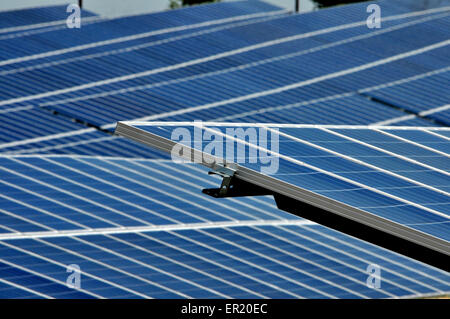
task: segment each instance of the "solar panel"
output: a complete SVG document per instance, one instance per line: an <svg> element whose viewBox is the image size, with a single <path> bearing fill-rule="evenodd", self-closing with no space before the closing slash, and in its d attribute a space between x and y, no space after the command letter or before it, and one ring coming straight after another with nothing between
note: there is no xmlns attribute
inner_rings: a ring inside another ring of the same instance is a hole
<svg viewBox="0 0 450 319"><path fill-rule="evenodd" d="M278 210L269 197L229 198L219 202L201 193L200 189L206 185L213 186L218 180L205 174L207 170L190 164L177 164L170 161L39 155L41 156L0 156L1 182L2 231L0 238L0 296L24 298L91 298L95 297L206 298L234 297L239 298L375 298L442 294L450 290L448 273ZM367 268L371 263L381 266L383 279L381 290L367 287ZM77 264L81 270L81 287L75 291L66 285L67 265ZM150 200L166 205L166 209L158 209L159 217L152 213L141 214L135 207L157 207L144 204ZM95 202L96 218L104 218L103 223L85 216ZM58 207L61 200L64 195L65 211ZM105 207L117 213L105 216ZM124 214L132 215L135 219L124 218ZM84 204L76 196L84 196ZM189 203L200 207L194 210ZM18 208L26 204L28 209ZM146 221L137 222L136 217Z"/></svg>
<svg viewBox="0 0 450 319"><path fill-rule="evenodd" d="M240 164L234 170L238 179L266 189L280 198L278 205L284 207L290 198L344 218L348 223L354 222L421 246L448 257L450 253L448 220L449 216L449 140L438 133L448 128L332 126L225 123L134 122L119 122L116 133L157 148L188 160L203 164L209 167L226 166L226 162Z"/></svg>

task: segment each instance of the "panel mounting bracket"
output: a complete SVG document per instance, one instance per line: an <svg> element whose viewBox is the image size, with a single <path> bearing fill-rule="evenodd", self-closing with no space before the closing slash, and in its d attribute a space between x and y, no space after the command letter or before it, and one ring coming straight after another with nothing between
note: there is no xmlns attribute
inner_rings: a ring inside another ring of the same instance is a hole
<svg viewBox="0 0 450 319"><path fill-rule="evenodd" d="M233 197L254 196L273 195L273 192L267 189L253 184L245 181L239 178L236 170L236 166L232 164L226 164L223 166L219 165L215 165L212 170L207 173L213 175L218 175L222 177L222 182L220 188L213 188L203 189L202 192L210 196L217 198Z"/></svg>

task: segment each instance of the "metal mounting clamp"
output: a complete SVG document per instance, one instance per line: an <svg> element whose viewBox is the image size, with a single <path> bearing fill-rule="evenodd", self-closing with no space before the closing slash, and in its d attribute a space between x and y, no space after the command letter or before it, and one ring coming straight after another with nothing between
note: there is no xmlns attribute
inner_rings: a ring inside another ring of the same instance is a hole
<svg viewBox="0 0 450 319"><path fill-rule="evenodd" d="M210 196L218 198L231 197L253 196L272 195L274 193L266 189L250 183L245 181L238 178L238 173L234 164L229 164L224 166L216 165L208 174L213 174L221 176L223 179L220 188L215 188L203 189L202 192Z"/></svg>

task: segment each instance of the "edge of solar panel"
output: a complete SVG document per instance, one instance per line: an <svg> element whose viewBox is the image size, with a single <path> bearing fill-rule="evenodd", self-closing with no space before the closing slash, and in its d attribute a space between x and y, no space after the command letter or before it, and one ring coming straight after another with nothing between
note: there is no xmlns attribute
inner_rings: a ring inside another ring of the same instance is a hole
<svg viewBox="0 0 450 319"><path fill-rule="evenodd" d="M448 242L444 240L378 216L372 214L363 210L324 196L255 171L224 159L220 159L217 157L190 147L183 145L183 152L185 150L192 155L191 160L214 170L221 167L215 163L224 163L223 166L231 165L235 169L237 178L249 183L313 206L344 218L370 227L398 238L400 238L444 255L450 256L450 247ZM140 123L148 126L181 125L184 123L168 122L140 122L126 121L117 123L115 134L119 135L155 148L170 154L174 147L178 143L166 138L133 126L134 123ZM243 125L234 123L223 123L224 126L229 125ZM186 122L185 125L192 126L192 122ZM395 129L401 129L401 127L395 127ZM390 129L387 126L383 129ZM270 126L268 123L263 125ZM202 124L206 126L207 122Z"/></svg>

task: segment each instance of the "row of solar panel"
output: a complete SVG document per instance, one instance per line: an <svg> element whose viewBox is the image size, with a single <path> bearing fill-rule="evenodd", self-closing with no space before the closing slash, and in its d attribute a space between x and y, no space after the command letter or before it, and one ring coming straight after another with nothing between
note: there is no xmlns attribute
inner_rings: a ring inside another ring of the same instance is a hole
<svg viewBox="0 0 450 319"><path fill-rule="evenodd" d="M256 81L255 75L262 79L267 78L264 72L273 72L273 68L272 63L281 63L276 70L278 69L283 71L283 79L286 75L286 70L291 69L293 64L286 64L286 58L266 59L255 63L249 62L252 58L248 56L244 53L242 62L239 62L240 67L227 68L225 72L219 60L210 62L212 70L219 68L219 74L215 71L195 75L200 69L205 72L205 63L201 64L201 69L196 66L178 71L164 72L153 77L145 77L139 80L139 84L151 82L143 87L134 87L132 81L125 81L125 83L130 82L132 86L129 93L122 94L128 90L122 87L124 83L121 83L121 89L117 90L117 84L111 85L112 92L98 94L99 90L104 90L105 86L89 90L83 90L88 93L97 92L97 95L80 99L55 101L38 103L40 106L56 110L71 117L77 118L92 124L101 125L118 119L139 117L144 115L153 114L160 118L164 118L165 114L157 116L157 113L167 110L172 110L176 107L180 108L180 102L184 107L187 100L182 93L177 91L180 87L185 90L190 94L193 88L200 91L212 83L216 86L223 82L223 90L215 92L215 97L209 98L201 95L202 101L191 101L192 106L198 107L198 103L205 102L213 102L228 97L239 96L239 94L251 93L262 88L276 88L282 85L290 83L292 80L274 85L267 81ZM372 117L375 108L381 111L374 113L380 116L373 120L380 121L384 121L394 118L400 118L403 114L399 111L390 109L381 104L368 100L357 95L349 97L345 96L348 90L355 92L355 83L366 83L368 78L376 85L386 81L385 73L382 67L377 69L375 73L370 71L357 72L349 76L343 76L337 77L338 81L332 79L318 84L292 90L272 96L264 96L260 98L254 98L244 102L229 104L227 108L220 108L220 112L205 106L206 111L194 112L190 112L193 114L181 114L175 117L168 117L168 119L202 119L206 120L219 119L231 119L243 121L275 122L274 117L269 110L275 107L278 115L282 108L292 122L292 111L299 115L299 120L296 122L313 122L317 123L317 117L322 118L321 123L338 123L335 121L342 121L342 116L335 120L326 115L329 113L320 111L324 106L323 103L310 104L308 101L314 103L317 97L327 99L327 105L332 104L335 110L337 115L348 113L348 111L343 105L355 105L354 111L358 110L360 114L355 113L354 117L347 119L346 123L353 123L370 124L369 113ZM36 101L19 103L13 103L13 105L8 105L8 101L4 101L4 114L8 114L18 112L16 116L24 119L33 118L33 112L42 113L46 112L36 109L28 110L30 103L35 103L41 100L37 99ZM35 136L31 130L29 137L34 137L46 134L49 128L54 128L53 133L61 133L61 127L42 122L46 129L40 132L38 128ZM247 85L243 85L244 91L238 92L239 88L230 88L227 86L230 80L235 80L237 75L240 84L244 79ZM409 120L408 124L413 125L428 125L430 124L426 121L415 118ZM445 94L446 90L439 90L436 98L439 102L446 99ZM175 83L169 84L162 80L172 79L180 76L186 78L182 80L174 80ZM288 45L283 44L279 47L285 51L290 46L293 51L298 45L293 46L289 43ZM270 53L266 48L262 48L268 52L263 51L255 56L261 60L261 54L267 57ZM431 70L429 77L438 77L449 73L443 72L437 74ZM22 136L16 136L8 134L9 141L17 139L22 139ZM301 53L296 53L297 57L290 57L290 60L304 56L308 51ZM371 95L370 89L365 88L361 90L364 94ZM362 32L367 32L368 29L364 26L359 28L358 34ZM263 105L261 112L255 111L255 105ZM323 50L334 48L335 42L331 42L332 46L326 45ZM249 74L247 69L242 70L242 63L252 70ZM326 39L325 35L322 36L321 42L333 41ZM134 106L139 105L138 110L136 107L130 108L130 102L132 100ZM332 87L337 96L329 95ZM437 18L428 16L424 19L430 19L434 22ZM305 101L298 104L297 108L293 108L298 100ZM404 80L405 74L402 73L397 77ZM411 21L417 24L417 20L410 18L405 21ZM51 97L51 100L58 100L61 96ZM293 17L281 19L275 19L274 21L292 19ZM77 91L72 94L83 95L83 92ZM88 111L80 112L80 105ZM343 34L348 37L348 30L344 30ZM351 42L348 38L344 38L344 43ZM353 41L362 40L358 35ZM237 110L241 111L242 115L240 119ZM432 106L437 107L442 106L439 104L433 104ZM415 63L414 58L407 63ZM22 123L25 125L34 126L30 123ZM70 97L70 94L60 95L66 97ZM369 33L368 36L373 37L374 33ZM400 61L398 65L403 65L404 61ZM341 88L345 80L346 87ZM311 42L308 47L318 42ZM320 58L315 64L325 59ZM90 151L81 149L82 153ZM9 121L11 119L6 116L5 120ZM381 36L387 30L382 30ZM44 148L47 146L38 146L38 148ZM389 67L392 67L393 63L389 63ZM163 100L161 96L168 96ZM145 103L139 103L140 100L145 101ZM146 150L145 154L152 154ZM276 105L273 101L276 96ZM72 145L69 140L66 144ZM283 115L281 119L276 121L283 121ZM416 30L410 30L407 32L418 31ZM274 46L269 48L274 51ZM27 82L31 78L27 76ZM391 80L393 76L389 73ZM371 80L380 78L382 80ZM360 107L363 105L367 105L367 107ZM223 110L230 110L228 113ZM70 151L68 148L63 151ZM435 68L439 66L435 63ZM301 73L306 72L301 69ZM315 94L311 94L312 89ZM419 23L421 25L427 22ZM445 47L442 51L445 53ZM176 92L173 91L176 86ZM281 106L279 100L283 103ZM58 82L62 79L58 78ZM363 77L366 81L362 81ZM316 92L324 92L319 94ZM324 97L324 93L328 94ZM221 94L224 96L216 96ZM95 138L92 142L96 142ZM305 44L303 40L302 45Z"/></svg>
<svg viewBox="0 0 450 319"><path fill-rule="evenodd" d="M262 226L201 229L97 235L69 237L44 237L32 239L0 240L0 284L2 297L23 297L90 298L94 297L123 298L127 297L138 298L219 298L224 297L247 298L376 298L415 295L438 294L448 290L449 274L317 225L292 225L288 226ZM369 264L376 264L382 268L383 283L380 289L372 289L366 285L367 275L366 269ZM81 271L80 289L71 289L66 286L67 265L78 265Z"/></svg>
<svg viewBox="0 0 450 319"><path fill-rule="evenodd" d="M161 44L151 46L145 54L138 56L126 56L122 59L117 60L110 54L94 63L89 60L87 65L75 63L47 68L44 73L41 69L23 73L3 74L2 80L5 88L3 105L13 104L16 99L6 100L16 97L41 93L51 89L56 91L51 93L52 98L27 97L27 101L49 106L44 102L54 100L54 95L58 95L59 99L82 96L87 94L120 89L141 84L154 84L180 77L179 73L184 73L183 77L196 74L195 67L186 69L183 63L194 60L196 65L201 63L201 72L224 70L224 61L227 68L235 67L236 63L230 64L230 57L237 59L243 58L245 65L253 63L250 68L240 69L214 76L208 81L216 82L219 95L223 77L234 75L245 83L240 88L245 92L233 91L234 95L256 92L297 82L300 73L307 79L323 75L323 68L336 72L404 52L405 48L412 50L446 39L444 34L440 34L435 30L446 29L448 11L412 21L415 25L408 24L408 19L402 18L403 27L372 32L364 25L359 26L356 38L350 38L356 30L345 30L337 32L340 36L331 31L331 39L327 39L326 34L316 36L312 39L301 39L280 47L287 57L274 59L277 50L271 47L269 55L271 63L261 63L261 56L265 53L246 49L244 54L235 57L235 49L242 48L244 44L239 41L228 41L229 37L237 38L241 34L245 35L245 49L249 45L266 43L281 36L288 37L292 35L309 31L299 21L304 19L302 15L298 15L275 19L269 22L253 23L249 26L232 28L233 32L228 34L230 26L225 26L225 31L204 34L172 42L165 41ZM353 45L368 47L367 51L361 52L359 61L340 59L342 55L354 50ZM271 35L271 39L259 39L254 36L260 28L269 29L273 27L286 30L286 34L280 35L275 32L266 32ZM372 83L365 81L365 88L385 82L384 70L380 68ZM388 51L378 44L387 38L394 38L400 47L392 48ZM423 66L422 73L442 68L445 62L438 59L431 64L432 68ZM424 32L423 43L405 41L410 35ZM409 70L410 73L395 75L393 71L389 74L391 80L419 74L417 70ZM113 84L106 85L100 80L109 79L106 83L111 83L111 78L129 74L133 74L132 80L126 81L122 78L113 80ZM277 71L280 76L273 77L280 83L267 82L267 72ZM93 90L87 90L76 85L85 84L86 78L96 84ZM37 81L45 79L50 87L45 87L33 85L33 78ZM178 72L164 72L167 65L173 65L170 70L183 68ZM189 82L191 87L196 87L197 81L203 88L205 84L200 80ZM66 91L57 90L71 87L72 94L62 94ZM148 77L140 78L148 73L139 74L145 70L153 70ZM338 58L339 64L328 63L331 58ZM298 48L299 42L306 48L299 53ZM178 101L169 99L164 101L176 105ZM106 118L101 124L112 122L111 118ZM193 46L198 47L199 51L187 50ZM199 59L213 57L211 62ZM399 21L387 21L386 24L399 23ZM291 24L304 27L294 29ZM219 60L218 53L226 55ZM310 62L316 68L307 68ZM231 88L223 87L228 94ZM189 69L194 69L194 73L190 75ZM362 76L372 78L370 73ZM124 54L135 54L126 50ZM410 63L420 64L413 59ZM74 113L63 109L61 112ZM294 69L289 74L287 68ZM165 87L167 94L172 93ZM163 61L170 56L170 61ZM25 76L27 83L22 83ZM365 38L360 35L368 33ZM311 45L314 49L311 56ZM422 23L417 21L430 20ZM128 118L136 115L131 113ZM116 66L116 72L111 65ZM435 28L428 31L431 26Z"/></svg>
<svg viewBox="0 0 450 319"><path fill-rule="evenodd" d="M88 234L96 231L85 227L114 227L113 222L123 225L147 225L126 219L121 213L139 213L137 207L143 205L151 198L153 208L155 200L165 203L168 208L159 208L158 212L164 211L165 221L152 214L137 215L153 222L160 219L162 226L170 222L166 218L180 216L181 221L192 222L191 218L180 213L180 208L204 216L214 216L210 220L216 222L227 222L236 226L240 223L223 217L239 212L237 218L258 223L263 217L269 225L282 221L288 216L278 211L267 198L214 201L208 201L209 212L189 207L193 196L201 197L200 188L218 183L208 179L205 171L190 165L182 165L161 161L32 156L32 157L2 157L2 176L6 176L6 181L2 183L2 203L12 219L2 218L2 225L6 226L0 242L2 254L2 294L8 297L174 297L348 297L388 297L443 293L449 289L449 274L317 225L276 227L266 226L196 230L161 231L146 233L142 229L136 233L118 228L110 230L111 235L104 235L102 230L97 230L100 235L71 237L63 232L58 234L55 230L77 229ZM382 289L371 289L366 286L367 266L374 263L381 266L383 279ZM81 289L73 290L66 286L67 267L70 263L80 266L82 272ZM103 224L85 217L92 209L111 221ZM413 150L386 143L384 139L379 144L408 152ZM199 224L199 229L215 226L209 223ZM69 213L71 208L79 210L74 214ZM61 222L65 217L72 225ZM290 224L297 224L291 216ZM205 199L196 201L200 206ZM195 225L183 225L190 229ZM107 213L104 206L112 211Z"/></svg>
<svg viewBox="0 0 450 319"><path fill-rule="evenodd" d="M0 168L5 179L2 183L2 232L0 236L0 294L5 297L51 297L64 298L117 297L196 298L219 297L252 298L258 297L311 298L372 298L435 294L441 294L449 290L449 274L359 240L279 211L273 204L273 200L266 197L214 200L200 193L200 188L218 183L201 169L190 164L178 164L162 161L72 157L40 156L22 157L1 157ZM381 289L372 289L367 286L367 266L373 263L381 267L383 281ZM76 264L81 270L81 287L75 291L66 285L67 266Z"/></svg>

